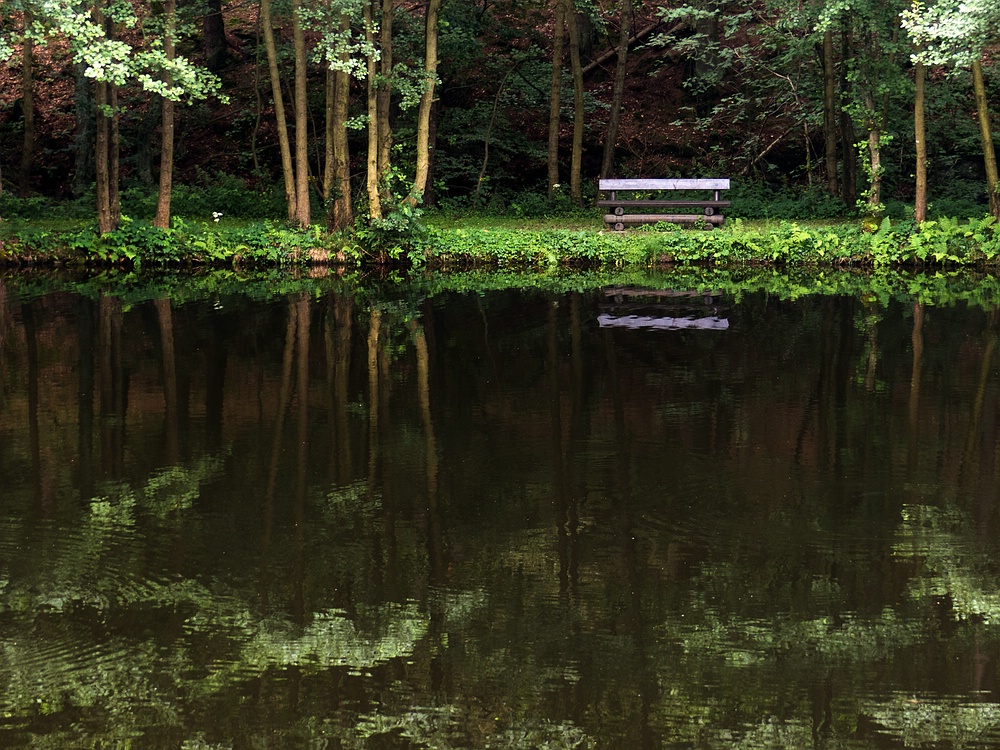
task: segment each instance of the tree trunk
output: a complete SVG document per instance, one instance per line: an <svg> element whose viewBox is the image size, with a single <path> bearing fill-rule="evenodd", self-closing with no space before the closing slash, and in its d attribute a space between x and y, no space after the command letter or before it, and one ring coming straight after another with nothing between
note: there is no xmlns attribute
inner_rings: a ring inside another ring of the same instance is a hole
<svg viewBox="0 0 1000 750"><path fill-rule="evenodd" d="M836 101L836 74L834 56L833 31L829 29L824 33L823 49L824 83L824 126L825 166L827 190L831 195L838 196L839 189L837 177L837 124Z"/></svg>
<svg viewBox="0 0 1000 750"><path fill-rule="evenodd" d="M96 84L95 98L96 116L95 163L96 193L99 233L103 235L114 230L112 219L109 191L109 141L110 119L107 114L109 84L99 80Z"/></svg>
<svg viewBox="0 0 1000 750"><path fill-rule="evenodd" d="M555 0L554 16L552 73L550 91L550 104L548 134L548 194L550 199L554 196L556 187L559 183L559 163L558 159L560 128L560 117L564 42L565 34L565 6L563 0Z"/></svg>
<svg viewBox="0 0 1000 750"><path fill-rule="evenodd" d="M297 190L294 169L291 154L290 142L285 114L277 60L277 54L270 9L270 0L260 0L260 20L262 25L268 62L270 82L274 104L287 203L288 221L295 221L297 217L296 194Z"/></svg>
<svg viewBox="0 0 1000 750"><path fill-rule="evenodd" d="M154 225L163 229L169 228L170 224L175 125L174 116L174 102L167 97L161 97L162 122L161 127L161 145L158 201ZM176 0L165 0L163 8L165 23L163 39L164 53L167 59L172 61L175 57L175 43L174 39L176 16ZM164 79L169 87L173 81L169 73Z"/></svg>
<svg viewBox="0 0 1000 750"><path fill-rule="evenodd" d="M619 36L618 56L612 93L608 126L605 139L600 177L605 178L611 176L614 169L614 161L616 144L620 125L620 116L624 93L624 88L626 76L626 66L633 11L632 0L622 0L621 25Z"/></svg>
<svg viewBox="0 0 1000 750"><path fill-rule="evenodd" d="M349 228L354 222L350 177L348 141L346 124L347 120L350 77L347 72L337 71L334 74L334 92L332 113L333 127L333 160L331 196L333 201L329 204L328 227L332 230L337 231ZM350 19L346 14L341 17L341 32L349 30ZM348 54L345 50L341 56L341 61L346 63Z"/></svg>
<svg viewBox="0 0 1000 750"><path fill-rule="evenodd" d="M881 143L881 119L875 109L874 99L869 91L865 93L865 105L867 110L868 122L866 123L868 149L870 181L867 197L867 210L868 218L872 220L880 219L883 209L881 202L881 182L882 172L880 147Z"/></svg>
<svg viewBox="0 0 1000 750"><path fill-rule="evenodd" d="M301 15L301 0L292 0L292 24L295 67L294 99L295 103L295 166L296 222L303 228L309 227L311 221L310 210L308 150L307 54L306 45Z"/></svg>
<svg viewBox="0 0 1000 750"><path fill-rule="evenodd" d="M918 61L915 65L915 85L914 118L916 160L915 183L915 219L919 224L927 220L927 163L925 133L925 67L923 63Z"/></svg>
<svg viewBox="0 0 1000 750"><path fill-rule="evenodd" d="M563 0L566 4L566 20L569 31L570 63L573 81L574 95L574 110L570 184L571 200L577 205L582 205L582 147L584 123L584 97L582 67L580 57L580 40L579 25L574 0Z"/></svg>
<svg viewBox="0 0 1000 750"><path fill-rule="evenodd" d="M981 62L977 60L972 64L972 71L978 118L981 134L982 147L985 165L990 214L1000 220L1000 193L998 193L998 169L990 126L988 105L985 90Z"/></svg>
<svg viewBox="0 0 1000 750"><path fill-rule="evenodd" d="M22 52L22 68L21 85L22 89L23 137L22 151L19 175L19 192L22 197L26 197L30 194L31 176L33 166L35 142L35 127L33 86L33 70L34 66L33 51L33 44L26 32L23 39ZM28 11L24 12L24 25L26 31L32 22L32 14Z"/></svg>
<svg viewBox="0 0 1000 750"><path fill-rule="evenodd" d="M849 94L849 81L847 77L847 66L843 66L841 82L841 116L840 120L841 132L843 174L841 183L842 197L845 203L851 208L855 205L857 198L857 177L858 155L853 122L845 107ZM849 20L845 20L842 36L842 59L847 60L853 55L852 46L852 32Z"/></svg>
<svg viewBox="0 0 1000 750"><path fill-rule="evenodd" d="M101 235L114 231L118 226L120 219L120 208L118 194L118 136L117 93L116 88L112 83L98 80L96 84L95 103L97 128L95 148L96 195L98 218L98 230ZM106 37L110 40L114 38L113 22L105 17L102 4L98 3L93 10L94 23L105 30Z"/></svg>
<svg viewBox="0 0 1000 750"><path fill-rule="evenodd" d="M78 62L74 67L74 109L76 126L73 145L74 155L74 166L70 192L76 198L85 193L93 178L95 147L95 117L94 92L90 80L83 74L87 66Z"/></svg>
<svg viewBox="0 0 1000 750"><path fill-rule="evenodd" d="M334 113L334 100L336 93L335 71L327 64L325 72L324 120L325 124L324 135L324 154L322 184L322 196L324 205L328 206L332 193L332 188L334 168L334 130L335 126Z"/></svg>
<svg viewBox="0 0 1000 750"><path fill-rule="evenodd" d="M205 65L212 73L217 73L225 67L227 60L227 49L224 20L221 0L205 0L205 14L203 22Z"/></svg>
<svg viewBox="0 0 1000 750"><path fill-rule="evenodd" d="M501 81L495 94L490 118L484 138L484 152L483 159L474 194L473 207L478 208L481 195L481 189L485 179L489 158L489 149L492 132L502 94L508 78L518 68L516 66L507 71Z"/></svg>
<svg viewBox="0 0 1000 750"><path fill-rule="evenodd" d="M423 196L423 206L432 206L436 204L436 193L434 185L434 175L437 137L440 108L440 97L437 101L433 102L431 108L428 127L429 131L428 136L428 162L427 167L428 177Z"/></svg>
<svg viewBox="0 0 1000 750"><path fill-rule="evenodd" d="M119 189L120 183L120 114L118 106L118 90L116 84L108 83L108 99L111 110L111 115L109 125L109 144L108 187L109 203L113 228L118 229L121 214ZM109 39L113 38L110 29L107 33Z"/></svg>
<svg viewBox="0 0 1000 750"><path fill-rule="evenodd" d="M380 30L380 72L377 89L378 133L379 137L378 158L378 172L383 201L390 200L389 187L387 177L391 164L391 154L393 135L390 123L391 86L393 60L392 31L394 16L394 0L382 0L382 12Z"/></svg>
<svg viewBox="0 0 1000 750"><path fill-rule="evenodd" d="M367 71L366 82L368 125L368 145L366 161L367 167L366 173L367 191L369 202L369 220L380 221L383 217L378 181L378 150L379 144L376 76L377 72L376 60L370 53L367 57ZM375 37L374 38L372 3L377 0L365 0L364 5L364 14L365 36L369 49L374 49Z"/></svg>
<svg viewBox="0 0 1000 750"><path fill-rule="evenodd" d="M430 120L437 75L438 53L438 29L441 0L427 0L425 32L425 59L424 66L425 76L424 91L419 104L416 143L416 168L413 189L407 200L412 205L421 200L427 185L430 161Z"/></svg>

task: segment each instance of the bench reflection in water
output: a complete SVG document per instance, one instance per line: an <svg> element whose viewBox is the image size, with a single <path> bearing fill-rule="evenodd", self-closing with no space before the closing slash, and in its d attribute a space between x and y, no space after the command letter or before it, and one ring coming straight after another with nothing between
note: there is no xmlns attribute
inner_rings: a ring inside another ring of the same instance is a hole
<svg viewBox="0 0 1000 750"><path fill-rule="evenodd" d="M603 328L678 330L728 330L730 321L723 315L727 308L722 302L720 293L716 292L678 290L661 290L619 286L604 288L605 301L599 305L598 324Z"/></svg>

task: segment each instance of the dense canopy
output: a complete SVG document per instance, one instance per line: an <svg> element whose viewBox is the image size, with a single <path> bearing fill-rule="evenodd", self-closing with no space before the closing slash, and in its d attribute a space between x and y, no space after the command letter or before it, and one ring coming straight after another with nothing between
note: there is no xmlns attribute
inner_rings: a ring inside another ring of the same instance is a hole
<svg viewBox="0 0 1000 750"><path fill-rule="evenodd" d="M596 176L729 176L775 188L813 189L877 218L897 202L910 203L929 193L931 204L974 216L997 188L989 113L1000 86L994 63L1000 25L996 3L980 0L921 3L830 0L802 5L784 0L670 3L635 0L262 0L258 2L98 0L82 5L61 0L0 0L0 164L7 194L68 198L95 193L103 229L118 226L123 191L159 192L157 225L169 226L172 175L187 186L226 184L233 191L276 196L276 204L258 200L252 212L279 210L298 225L325 223L331 230L407 217L418 204L504 210L516 205L590 202ZM920 181L930 163L930 184Z"/></svg>

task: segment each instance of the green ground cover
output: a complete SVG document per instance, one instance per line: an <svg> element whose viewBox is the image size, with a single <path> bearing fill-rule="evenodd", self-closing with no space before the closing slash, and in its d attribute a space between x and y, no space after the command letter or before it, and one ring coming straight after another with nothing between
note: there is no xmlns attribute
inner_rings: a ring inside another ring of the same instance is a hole
<svg viewBox="0 0 1000 750"><path fill-rule="evenodd" d="M673 264L708 264L726 266L799 264L832 267L995 268L1000 261L1000 225L990 217L961 219L940 215L918 226L903 206L889 214L878 226L865 226L856 218L832 215L823 201L770 196L767 202L753 203L754 191L737 192L726 226L716 229L654 225L617 232L605 228L599 208L581 209L539 197L508 207L507 211L398 210L376 225L359 223L350 233L329 233L318 223L307 230L293 228L279 216L280 201L269 195L235 191L222 194L180 190L183 199L168 231L150 225L150 197L138 191L125 193L126 215L119 229L100 237L85 201L60 204L42 199L18 199L5 194L0 207L0 262L9 265L62 265L132 267L275 267L335 264L351 267L392 266L443 268L534 269L558 267L654 267ZM976 216L974 206L963 216Z"/></svg>

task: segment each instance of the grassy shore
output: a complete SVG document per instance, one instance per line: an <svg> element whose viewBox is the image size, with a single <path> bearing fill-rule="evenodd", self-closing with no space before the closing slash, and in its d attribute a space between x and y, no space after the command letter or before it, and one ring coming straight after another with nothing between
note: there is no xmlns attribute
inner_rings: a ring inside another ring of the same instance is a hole
<svg viewBox="0 0 1000 750"><path fill-rule="evenodd" d="M959 219L943 218L918 225L911 221L884 221L877 227L866 228L856 221L744 221L734 218L718 229L656 225L617 232L606 229L597 211L547 219L486 216L463 216L432 213L347 234L326 233L319 225L303 231L281 222L237 220L205 221L176 219L170 231L158 229L145 222L125 219L117 231L101 237L92 224L70 220L17 219L0 222L0 262L10 265L203 266L224 267L310 265L333 263L357 267L394 264L445 269L467 268L654 267L670 264L712 264L729 266L798 264L837 267L995 268L1000 262L1000 225L991 218Z"/></svg>

